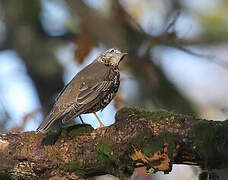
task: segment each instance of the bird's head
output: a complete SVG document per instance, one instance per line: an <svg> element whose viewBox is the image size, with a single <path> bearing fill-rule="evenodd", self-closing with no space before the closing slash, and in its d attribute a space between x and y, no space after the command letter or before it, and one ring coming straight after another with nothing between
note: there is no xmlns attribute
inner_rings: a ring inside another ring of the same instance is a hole
<svg viewBox="0 0 228 180"><path fill-rule="evenodd" d="M101 63L103 63L108 66L110 66L117 67L119 64L127 54L128 53L123 53L118 50L114 48L110 49L101 54L96 60L97 61Z"/></svg>

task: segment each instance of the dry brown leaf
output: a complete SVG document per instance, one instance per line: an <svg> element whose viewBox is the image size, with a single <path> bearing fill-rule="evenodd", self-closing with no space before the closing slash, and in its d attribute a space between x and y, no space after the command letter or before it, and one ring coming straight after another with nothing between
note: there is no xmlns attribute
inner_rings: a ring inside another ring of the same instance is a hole
<svg viewBox="0 0 228 180"><path fill-rule="evenodd" d="M164 153L167 153L168 151L168 143L166 142L164 142L164 150L163 148Z"/></svg>
<svg viewBox="0 0 228 180"><path fill-rule="evenodd" d="M177 156L177 152L180 147L180 145L178 143L176 146L176 151L173 152L173 157L175 158Z"/></svg>
<svg viewBox="0 0 228 180"><path fill-rule="evenodd" d="M142 150L137 150L133 145L134 153L129 156L134 160L140 160L144 162L144 163L148 163L148 157L144 155L141 151Z"/></svg>
<svg viewBox="0 0 228 180"><path fill-rule="evenodd" d="M0 138L0 151L3 152L7 152L8 148L9 142L5 140L1 140Z"/></svg>
<svg viewBox="0 0 228 180"><path fill-rule="evenodd" d="M79 36L75 39L74 43L76 44L77 48L75 52L75 56L74 57L75 61L76 61L80 64L82 64L84 60L88 55L92 48L98 45L96 41L95 41L93 37L88 30L87 26L83 24L81 25L82 29L82 30Z"/></svg>
<svg viewBox="0 0 228 180"><path fill-rule="evenodd" d="M138 150L134 147L133 146L134 152L134 153L129 156L133 159L131 160L139 160L145 163L146 164L148 164L155 169L162 171L167 170L169 169L170 159L166 153L168 152L168 143L165 142L164 144L164 148L162 154L160 150L156 152L151 156L150 157L143 154L141 150Z"/></svg>
<svg viewBox="0 0 228 180"><path fill-rule="evenodd" d="M23 124L24 124L30 119L35 116L39 111L40 113L40 108L37 108L35 109L31 112L28 113L23 116L22 121L23 119Z"/></svg>

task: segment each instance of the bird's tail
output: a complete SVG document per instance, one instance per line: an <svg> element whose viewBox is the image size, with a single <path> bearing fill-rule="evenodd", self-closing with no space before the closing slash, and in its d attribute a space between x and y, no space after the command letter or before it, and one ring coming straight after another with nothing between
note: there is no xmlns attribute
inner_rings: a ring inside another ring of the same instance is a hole
<svg viewBox="0 0 228 180"><path fill-rule="evenodd" d="M43 121L37 129L36 132L41 132L45 133L51 130L54 131L58 130L60 129L62 125L61 116L59 118L59 115L54 115L53 111L51 111L48 115Z"/></svg>

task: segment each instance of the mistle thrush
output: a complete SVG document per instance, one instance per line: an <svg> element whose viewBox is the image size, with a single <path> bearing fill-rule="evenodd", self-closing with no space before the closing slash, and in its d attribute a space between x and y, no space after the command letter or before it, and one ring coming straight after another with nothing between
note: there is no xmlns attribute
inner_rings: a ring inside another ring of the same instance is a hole
<svg viewBox="0 0 228 180"><path fill-rule="evenodd" d="M120 75L118 66L121 61L127 53L123 53L118 50L113 48L108 50L95 59L94 61L79 72L66 86L60 93L51 111L43 121L38 128L37 131L46 132L55 128L61 128L68 122L79 116L81 120L80 114L95 113L96 117L102 127L103 125L96 114L96 112L105 108L111 101L115 96L118 90L120 83L119 79Z"/></svg>

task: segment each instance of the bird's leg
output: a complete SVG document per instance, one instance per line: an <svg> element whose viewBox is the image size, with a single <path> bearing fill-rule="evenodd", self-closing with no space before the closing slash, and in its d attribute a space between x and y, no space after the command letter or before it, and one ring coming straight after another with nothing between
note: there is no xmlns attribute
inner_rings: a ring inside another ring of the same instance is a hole
<svg viewBox="0 0 228 180"><path fill-rule="evenodd" d="M81 119L82 124L85 124L81 116L79 114L80 121Z"/></svg>
<svg viewBox="0 0 228 180"><path fill-rule="evenodd" d="M97 115L95 111L93 114L95 115L100 125L100 127L105 127L101 120L100 119Z"/></svg>

